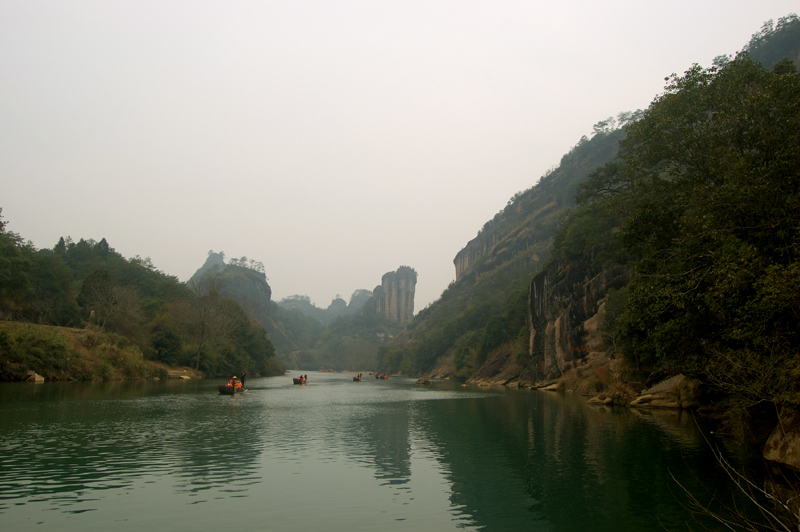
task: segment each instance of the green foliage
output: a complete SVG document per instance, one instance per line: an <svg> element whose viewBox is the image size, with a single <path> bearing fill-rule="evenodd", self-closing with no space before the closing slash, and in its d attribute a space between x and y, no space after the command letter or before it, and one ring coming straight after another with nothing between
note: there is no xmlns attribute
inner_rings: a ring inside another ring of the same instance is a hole
<svg viewBox="0 0 800 532"><path fill-rule="evenodd" d="M4 362L23 366L27 368L34 368L43 373L55 373L67 367L70 356L69 346L62 336L54 331L41 330L30 328L23 328L6 334L5 344L8 350L4 355Z"/></svg>
<svg viewBox="0 0 800 532"><path fill-rule="evenodd" d="M274 348L262 327L253 324L239 306L226 297L214 303L228 318L224 330L210 341L207 332L192 325L191 303L208 299L194 294L174 277L157 270L149 259L135 258L127 260L115 251L105 239L73 241L70 237L61 238L52 250L37 250L18 235L5 231L6 224L0 216L0 315L6 320L56 326L87 328L81 333L91 354L86 356L75 356L74 347L64 348L62 334L54 332L50 335L32 329L3 336L10 354L2 359L14 370L2 369L2 378L19 379L21 368L35 369L50 379L143 378L153 375L152 367L144 361L146 356L169 365L189 362L190 348L207 355L206 374L213 375L249 370L252 375L282 373L283 369L276 361ZM257 272L249 261L245 266L235 269L264 279L263 272ZM108 332L117 340L107 343L108 336Z"/></svg>
<svg viewBox="0 0 800 532"><path fill-rule="evenodd" d="M140 379L162 376L160 371L145 361L138 346L130 344L126 338L114 335L102 335L98 338L88 331L37 326L8 322L4 322L0 332L0 377L4 380L20 380L28 378L29 372L34 371L49 380L107 380Z"/></svg>
<svg viewBox="0 0 800 532"><path fill-rule="evenodd" d="M5 230L6 223L2 218L2 211L0 208L0 311L8 320L8 316L13 316L18 309L24 305L29 283L30 257L22 243L22 239L16 234Z"/></svg>
<svg viewBox="0 0 800 532"><path fill-rule="evenodd" d="M183 341L176 328L170 315L161 315L150 324L150 346L153 353L152 358L171 366L177 365L179 361L183 359Z"/></svg>
<svg viewBox="0 0 800 532"><path fill-rule="evenodd" d="M31 255L30 284L31 292L30 299L35 305L35 319L41 323L56 324L73 327L78 326L81 320L79 307L76 300L74 279L70 270L58 255L48 250L44 250ZM34 318L32 314L28 317Z"/></svg>
<svg viewBox="0 0 800 532"><path fill-rule="evenodd" d="M602 326L603 338L608 356L615 357L620 349L621 337L619 320L624 313L627 306L628 295L627 291L627 287L617 290L612 288L606 293L605 300L605 313Z"/></svg>
<svg viewBox="0 0 800 532"><path fill-rule="evenodd" d="M764 23L760 31L755 33L748 44L744 49L752 60L761 63L766 69L772 69L778 62L787 57L794 58L796 64L800 57L800 18L795 14L792 14L779 18L777 24L770 20Z"/></svg>
<svg viewBox="0 0 800 532"><path fill-rule="evenodd" d="M718 68L703 69L696 65L683 75L670 77L665 93L656 99L640 121L631 125L619 151L625 178L611 196L595 202L607 205L622 219L620 235L626 251L637 258L636 276L628 288L628 306L617 322L626 342L625 353L639 363L692 373L755 402L763 400L800 404L800 389L793 378L800 341L797 319L800 309L796 295L800 286L796 259L800 250L800 77L789 62L778 63L771 72L743 55Z"/></svg>
<svg viewBox="0 0 800 532"><path fill-rule="evenodd" d="M578 260L585 256L592 256L596 264L601 267L606 267L616 263L625 264L631 259L624 249L618 233L622 220L620 216L608 207L608 201L604 199L583 204L569 213L562 222L556 233L553 244L553 255L571 260Z"/></svg>

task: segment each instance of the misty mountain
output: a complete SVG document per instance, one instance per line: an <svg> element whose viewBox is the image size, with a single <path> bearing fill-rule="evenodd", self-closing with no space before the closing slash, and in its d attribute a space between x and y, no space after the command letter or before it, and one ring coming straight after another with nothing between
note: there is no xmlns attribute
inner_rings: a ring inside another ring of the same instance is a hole
<svg viewBox="0 0 800 532"><path fill-rule="evenodd" d="M307 296L295 295L276 303L270 299L272 291L267 281L263 264L246 258L232 259L226 263L224 253L210 251L206 260L187 283L191 287L216 278L222 294L232 299L242 307L250 318L264 327L277 350L279 357L287 367L310 370L323 368L341 370L359 370L375 368L378 348L392 340L412 317L417 273L413 268L402 266L395 271L385 273L373 291L355 290L348 305L342 298L335 298L327 309L320 309L312 304Z"/></svg>
<svg viewBox="0 0 800 532"><path fill-rule="evenodd" d="M363 289L357 289L351 296L349 303L338 296L332 300L330 304L327 308L323 309L316 306L311 302L309 297L304 295L293 295L283 299L277 303L279 307L288 310L295 310L306 316L316 319L325 325L329 324L332 320L338 317L353 314L362 308L372 295L371 291Z"/></svg>

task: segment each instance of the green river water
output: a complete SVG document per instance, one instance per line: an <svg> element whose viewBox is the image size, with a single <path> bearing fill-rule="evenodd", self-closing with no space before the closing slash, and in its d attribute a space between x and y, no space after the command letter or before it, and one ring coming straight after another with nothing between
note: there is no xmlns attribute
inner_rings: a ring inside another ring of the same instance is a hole
<svg viewBox="0 0 800 532"><path fill-rule="evenodd" d="M290 376L247 380L248 392L234 397L217 394L216 381L183 381L101 384L0 384L0 530L117 531L171 530L379 531L630 531L683 530L692 517L683 508L684 498L672 475L691 487L695 476L723 495L728 488L703 436L691 416L677 412L648 412L586 406L584 398L541 391L474 388L439 382L425 388L406 378L352 380L352 374L309 373L308 385L293 385Z"/></svg>

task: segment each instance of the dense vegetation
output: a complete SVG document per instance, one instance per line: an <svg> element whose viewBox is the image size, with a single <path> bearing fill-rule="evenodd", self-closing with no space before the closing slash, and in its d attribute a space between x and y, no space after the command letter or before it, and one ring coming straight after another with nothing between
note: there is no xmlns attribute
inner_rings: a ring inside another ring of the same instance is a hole
<svg viewBox="0 0 800 532"><path fill-rule="evenodd" d="M587 212L619 229L603 242L610 255L622 253L635 259L636 275L628 288L628 302L618 322L626 354L635 364L691 373L751 404L767 400L779 404L800 404L797 371L799 365L800 269L797 260L800 249L800 76L790 60L779 61L770 71L743 54L721 66L704 69L696 65L682 76L672 76L664 94L657 98L639 121L629 127L617 160L596 171L581 189L586 206L575 214L570 226L577 229ZM564 252L571 252L564 238Z"/></svg>
<svg viewBox="0 0 800 532"><path fill-rule="evenodd" d="M681 76L670 75L665 91L654 100L641 119L629 126L617 158L595 170L577 192L579 205L559 229L553 252L564 259L591 254L601 267L617 261L635 267L635 276L626 289L611 295L616 309L609 316L607 334L632 366L642 372L685 373L706 384L740 435L753 420L753 408L777 411L773 405L800 406L800 334L800 270L797 260L800 249L800 76L796 70L800 52L800 19L793 15L765 25L736 58L719 57L710 69L695 65Z"/></svg>
<svg viewBox="0 0 800 532"><path fill-rule="evenodd" d="M222 293L219 281L212 275L199 282L186 285L156 269L149 259L134 258L127 261L105 241L60 239L53 249L38 250L15 233L7 231L5 222L0 218L0 316L4 325L0 331L0 379L22 379L31 370L55 379L136 378L151 376L155 370L146 361L156 362L169 366L185 364L212 376L248 371L253 375L282 373L274 348L262 327L251 321L240 306Z"/></svg>
<svg viewBox="0 0 800 532"><path fill-rule="evenodd" d="M682 76L672 75L664 92L646 109L597 123L592 139L585 138L532 188L513 197L470 244L485 250L435 304L421 312L399 340L380 352L381 369L418 375L448 365L457 378L472 378L493 350L506 350L523 369L527 362L527 290L531 279L546 261L553 241L555 259L570 262L592 257L595 269L621 263L635 269L635 278L628 288L609 295L606 338L642 373L686 372L712 385L737 408L760 402L800 405L797 386L800 271L795 262L800 234L798 193L800 161L798 75L792 62L782 58L800 59L800 19L792 15L763 25L738 57L720 56L708 70L695 65Z"/></svg>

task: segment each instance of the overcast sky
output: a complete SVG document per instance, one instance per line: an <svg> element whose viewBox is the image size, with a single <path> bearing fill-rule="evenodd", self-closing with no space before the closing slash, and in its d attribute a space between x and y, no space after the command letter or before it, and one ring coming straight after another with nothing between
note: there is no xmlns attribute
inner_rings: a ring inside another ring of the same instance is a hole
<svg viewBox="0 0 800 532"><path fill-rule="evenodd" d="M82 1L0 0L0 207L10 229L41 248L52 248L61 236L108 241L123 257L150 257L157 268L186 281L204 262L209 250L263 262L276 301L293 294L307 294L317 306L326 307L337 293L347 299L357 288L374 289L383 274L405 264L417 270L416 312L436 300L455 277L453 258L516 192L528 189L602 118L647 106L663 88L666 75L685 72L694 62L708 67L716 55L737 53L765 21L799 11L797 0L547 1L470 0Z"/></svg>

